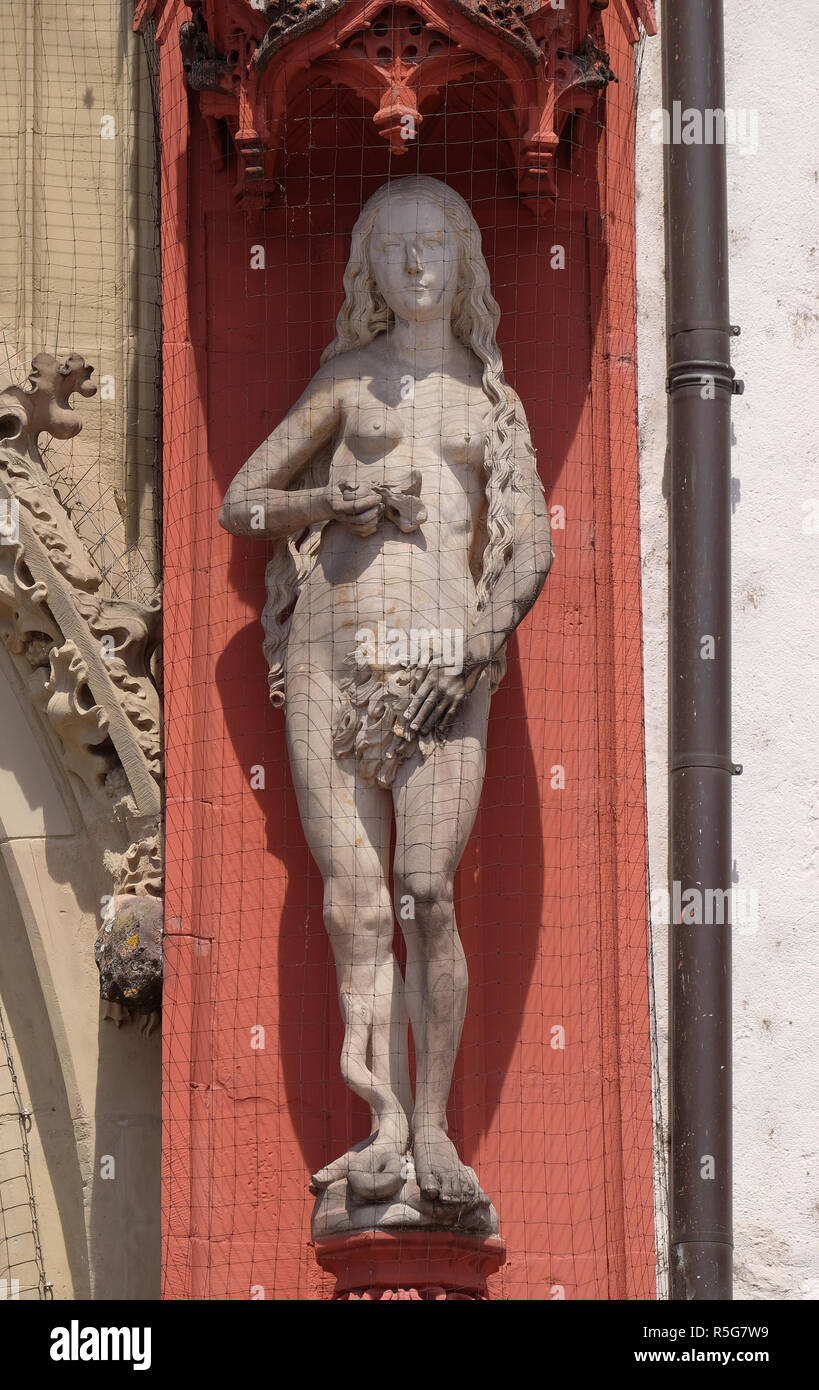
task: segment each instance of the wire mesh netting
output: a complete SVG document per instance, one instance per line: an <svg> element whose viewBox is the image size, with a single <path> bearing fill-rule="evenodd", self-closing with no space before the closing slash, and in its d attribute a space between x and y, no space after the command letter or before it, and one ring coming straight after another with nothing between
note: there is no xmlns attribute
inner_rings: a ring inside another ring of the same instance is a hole
<svg viewBox="0 0 819 1390"><path fill-rule="evenodd" d="M169 990L166 1053L166 1295L295 1298L332 1295L309 1238L347 1230L350 1189L372 1205L378 1182L406 1207L414 1177L434 1202L401 1220L433 1228L449 1196L453 1229L468 1232L478 1184L497 1209L508 1262L490 1284L495 1298L625 1297L652 1290L650 1080L633 355L632 49L614 18L600 47L585 48L586 96L564 120L554 156L555 196L536 198L519 185L510 130L524 97L480 55L463 62L464 35L420 10L390 5L357 28L345 12L326 22L335 46L309 82L283 72L280 110L271 78L264 139L275 129L276 162L247 134L263 100L239 129L215 78L226 44L212 21L205 44L183 46L184 75L170 58L162 71L163 233L174 248L164 281L167 673ZM488 707L489 672L454 714L445 740L416 748L400 723L418 688L446 722L459 682L432 690L412 645L421 631L469 641L480 630L508 667ZM402 151L384 139L390 120L375 71L402 56L411 68L436 60L436 82ZM547 499L556 556L541 594L504 649L500 633L503 585L523 616L538 586L523 519L537 494L526 473L530 438ZM451 255L457 298L421 333L402 319L402 285L445 279ZM258 620L263 602L269 688L286 713L267 705ZM414 1271L424 1297L442 1296L430 1255L427 1280ZM404 1007L411 1021L408 1065L404 1056ZM450 1070L448 1136L440 1137ZM505 486L503 428L513 463Z"/></svg>
<svg viewBox="0 0 819 1390"><path fill-rule="evenodd" d="M40 1239L28 1141L31 1116L22 1099L3 1017L0 1012L0 1299L48 1298L51 1287L46 1278Z"/></svg>
<svg viewBox="0 0 819 1390"><path fill-rule="evenodd" d="M73 438L38 436L44 471L33 533L59 557L62 533L53 523L65 511L76 534L77 587L106 602L143 605L154 599L159 578L161 342L156 48L133 32L131 5L96 0L78 7L65 0L13 0L4 9L4 45L0 82L0 164L5 194L0 207L0 388L31 389L32 360L41 353L61 364L73 352L93 367L94 399L73 400L81 432ZM0 1298L87 1297L92 1286L87 1240L100 1288L111 1292L111 1245L131 1254L129 1231L100 1237L117 1200L134 1207L151 1174L130 1173L126 1188L125 1162L101 1195L100 1164L128 1142L117 1100L135 1109L151 1056L125 1058L134 1044L101 1033L93 938L112 888L101 851L94 862L94 811L86 787L73 775L79 761L67 756L45 687L62 611L39 570L31 601L43 601L43 632L25 604L33 555L18 556L13 493L22 476L17 457L6 452L10 421L3 420L0 556L0 617L4 642L0 674L0 758L5 778L0 803L0 1004L5 1022L0 1060ZM93 717L72 703L72 688L62 686L56 698L63 716ZM119 1064L130 1081L127 1087L109 1078ZM158 1162L144 1145L139 1158L148 1170ZM149 1223L130 1217L136 1233Z"/></svg>
<svg viewBox="0 0 819 1390"><path fill-rule="evenodd" d="M98 366L101 393L79 439L48 446L46 466L114 596L147 599L158 580L158 411L162 392L166 753L166 1009L163 1025L165 1297L331 1298L335 1284L319 1244L386 1202L413 1231L486 1239L497 1226L505 1248L490 1297L538 1299L653 1296L652 1113L634 363L633 7L575 6L563 30L539 7L369 6L356 28L353 6L140 4L140 49L123 39L130 19L99 0L79 23L62 0L16 14L20 54L50 54L53 97L44 96L45 56L23 62L19 205L1 224L7 262L22 248L22 271L4 308L11 375L21 384L35 350L74 349ZM394 1279L425 1298L450 1296L430 1243ZM534 77L545 72L562 94L552 142L532 151L531 119L551 98ZM266 96L233 81L269 32ZM555 557L544 580L544 536L550 528ZM157 249L162 244L161 334Z"/></svg>

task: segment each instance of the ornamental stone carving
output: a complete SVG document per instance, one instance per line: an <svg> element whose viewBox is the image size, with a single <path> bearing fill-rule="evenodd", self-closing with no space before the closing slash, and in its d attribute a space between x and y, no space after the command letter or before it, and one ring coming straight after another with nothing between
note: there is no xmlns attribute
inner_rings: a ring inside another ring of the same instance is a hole
<svg viewBox="0 0 819 1390"><path fill-rule="evenodd" d="M37 444L42 432L62 440L74 436L82 426L69 401L73 393L91 397L97 389L88 382L93 369L74 353L63 363L45 352L35 357L25 388L10 384L0 395L0 632L72 784L88 832L96 839L112 880L112 894L97 948L98 965L104 966L102 998L130 1010L149 1014L157 1009L161 977L161 954L157 915L162 891L160 698L156 683L160 609L158 592L148 604L105 596L102 577L55 492Z"/></svg>
<svg viewBox="0 0 819 1390"><path fill-rule="evenodd" d="M193 16L181 26L180 43L188 85L198 93L216 167L224 167L224 149L219 127L224 121L238 156L237 195L248 208L277 201L277 159L286 123L309 88L320 98L326 91L328 112L334 110L337 92L348 93L367 109L394 156L402 157L424 140L423 121L445 101L472 110L476 121L500 135L521 196L538 215L556 192L555 158L566 121L573 112L588 110L613 76L603 45L601 15L609 0L521 0L516 5L505 0L423 0L385 4L383 0L276 0L259 7L240 0L186 0ZM621 15L636 41L638 17L654 33L651 0L624 0ZM483 86L495 94L490 104L474 97Z"/></svg>

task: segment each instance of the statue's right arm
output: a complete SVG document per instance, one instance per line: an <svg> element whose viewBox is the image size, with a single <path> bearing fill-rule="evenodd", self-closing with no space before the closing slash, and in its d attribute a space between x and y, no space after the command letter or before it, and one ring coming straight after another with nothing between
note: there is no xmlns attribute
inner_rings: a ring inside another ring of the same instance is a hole
<svg viewBox="0 0 819 1390"><path fill-rule="evenodd" d="M281 537L299 532L312 523L329 519L334 511L326 488L287 491L287 486L318 449L338 428L341 417L332 363L317 372L300 398L269 437L256 449L230 484L219 514L220 524L231 533L251 537Z"/></svg>

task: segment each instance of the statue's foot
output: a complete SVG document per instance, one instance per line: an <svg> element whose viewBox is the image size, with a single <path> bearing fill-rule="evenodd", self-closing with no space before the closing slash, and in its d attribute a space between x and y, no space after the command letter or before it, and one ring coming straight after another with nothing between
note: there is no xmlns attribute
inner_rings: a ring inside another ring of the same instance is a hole
<svg viewBox="0 0 819 1390"><path fill-rule="evenodd" d="M316 1195L320 1193L333 1183L347 1176L351 1160L354 1156L359 1154L372 1145L377 1137L377 1133L357 1143L336 1159L313 1174L309 1186L309 1190Z"/></svg>
<svg viewBox="0 0 819 1390"><path fill-rule="evenodd" d="M400 1115L383 1117L375 1134L351 1147L347 1152L314 1174L309 1187L314 1194L318 1194L335 1182L346 1177L351 1190L360 1200L373 1202L387 1199L399 1190L405 1178L409 1130L406 1117L401 1111Z"/></svg>
<svg viewBox="0 0 819 1390"><path fill-rule="evenodd" d="M480 1187L473 1172L462 1163L452 1142L442 1128L421 1122L415 1128L413 1139L413 1153L418 1185L423 1196L429 1200L439 1202L447 1209L467 1211L490 1206L490 1200Z"/></svg>

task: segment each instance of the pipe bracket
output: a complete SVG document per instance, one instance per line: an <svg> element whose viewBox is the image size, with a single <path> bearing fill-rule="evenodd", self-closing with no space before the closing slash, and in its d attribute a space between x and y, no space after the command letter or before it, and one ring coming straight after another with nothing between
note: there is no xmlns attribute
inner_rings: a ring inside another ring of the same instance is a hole
<svg viewBox="0 0 819 1390"><path fill-rule="evenodd" d="M728 772L732 775L741 775L743 768L742 764L737 764L729 757L717 754L697 753L676 755L672 758L669 765L671 772L694 767L713 768Z"/></svg>
<svg viewBox="0 0 819 1390"><path fill-rule="evenodd" d="M669 329L669 336L674 337L681 334L698 331L723 332L731 336L739 336L741 332L741 327L722 320L699 320L697 321L672 323Z"/></svg>
<svg viewBox="0 0 819 1390"><path fill-rule="evenodd" d="M720 360L704 359L688 359L673 363L669 366L666 379L666 391L670 393L685 387L695 386L700 387L709 381L733 394L742 394L744 390L744 382L737 380L733 369L730 364Z"/></svg>

